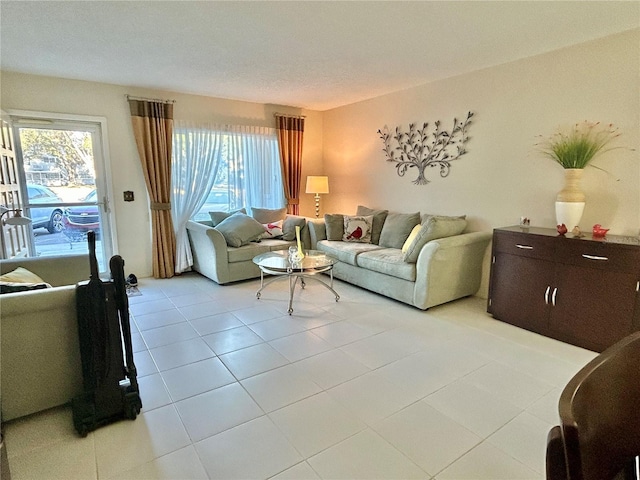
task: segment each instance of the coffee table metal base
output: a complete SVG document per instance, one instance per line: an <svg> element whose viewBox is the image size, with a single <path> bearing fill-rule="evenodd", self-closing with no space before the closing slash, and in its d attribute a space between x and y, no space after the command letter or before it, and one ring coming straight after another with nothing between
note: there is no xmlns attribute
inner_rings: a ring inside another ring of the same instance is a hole
<svg viewBox="0 0 640 480"><path fill-rule="evenodd" d="M317 269L312 272L298 271L290 269L285 272L278 270L272 270L267 267L260 266L261 274L261 284L260 288L256 293L256 298L260 299L262 290L275 281L282 279L288 278L289 282L289 295L288 314L291 315L293 311L293 299L296 285L300 279L301 289L306 287L305 279L310 279L314 280L329 290L334 294L336 303L340 298L339 294L333 289L333 273L332 271L333 265L321 269ZM326 271L330 271L330 284L325 283L319 278L315 278L315 275ZM275 276L265 282L264 277L265 273Z"/></svg>

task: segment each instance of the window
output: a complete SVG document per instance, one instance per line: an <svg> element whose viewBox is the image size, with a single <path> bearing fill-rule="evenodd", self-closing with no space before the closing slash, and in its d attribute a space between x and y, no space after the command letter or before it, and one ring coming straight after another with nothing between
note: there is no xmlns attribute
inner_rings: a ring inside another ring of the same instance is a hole
<svg viewBox="0 0 640 480"><path fill-rule="evenodd" d="M181 272L189 268L193 263L186 230L186 225L190 218L197 220L209 220L209 211L230 211L244 207L281 208L286 204L279 160L278 145L275 129L250 127L226 127L196 126L176 120L174 127L172 161L172 215L176 236L176 271Z"/></svg>
<svg viewBox="0 0 640 480"><path fill-rule="evenodd" d="M218 147L216 151L214 165L211 169L213 177L212 187L208 189L202 205L192 217L196 220L209 220L209 211L230 211L248 207L269 208L280 208L286 205L282 180L277 137L274 129L249 127L234 127L227 129L211 130L218 138Z"/></svg>

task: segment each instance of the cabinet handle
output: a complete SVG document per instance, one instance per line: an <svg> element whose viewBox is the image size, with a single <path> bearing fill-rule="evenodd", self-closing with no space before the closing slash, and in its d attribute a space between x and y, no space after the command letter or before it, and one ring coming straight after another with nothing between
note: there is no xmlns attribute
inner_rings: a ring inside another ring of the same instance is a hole
<svg viewBox="0 0 640 480"><path fill-rule="evenodd" d="M533 250L533 247L528 245L526 245L516 244L516 247L520 249Z"/></svg>
<svg viewBox="0 0 640 480"><path fill-rule="evenodd" d="M603 261L607 261L608 259L608 257L601 256L597 256L585 254L582 254L582 257L586 258L586 259Z"/></svg>
<svg viewBox="0 0 640 480"><path fill-rule="evenodd" d="M636 288L636 292L639 292L640 290L640 281L637 281Z"/></svg>
<svg viewBox="0 0 640 480"><path fill-rule="evenodd" d="M555 306L556 306L556 301L557 289L558 291L557 287L555 287L552 294L552 305Z"/></svg>
<svg viewBox="0 0 640 480"><path fill-rule="evenodd" d="M549 300L549 296L550 286L547 286L544 296L545 300L545 304L547 304L548 306Z"/></svg>

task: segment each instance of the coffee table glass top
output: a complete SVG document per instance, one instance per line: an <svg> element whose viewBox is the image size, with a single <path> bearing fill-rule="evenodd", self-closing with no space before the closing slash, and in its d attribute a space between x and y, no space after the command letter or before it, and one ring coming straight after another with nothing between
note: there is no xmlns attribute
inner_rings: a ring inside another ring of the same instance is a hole
<svg viewBox="0 0 640 480"><path fill-rule="evenodd" d="M289 259L287 250L283 251L276 251L260 254L253 258L253 262L260 267L265 268L269 270L286 272L291 269L296 270L307 270L324 269L337 263L337 260L320 251L314 250L304 250L305 255L301 262L292 263Z"/></svg>

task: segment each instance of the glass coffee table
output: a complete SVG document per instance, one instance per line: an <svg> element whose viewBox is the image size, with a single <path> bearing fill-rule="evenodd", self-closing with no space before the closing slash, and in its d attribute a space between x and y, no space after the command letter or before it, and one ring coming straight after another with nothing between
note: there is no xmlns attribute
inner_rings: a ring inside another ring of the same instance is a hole
<svg viewBox="0 0 640 480"><path fill-rule="evenodd" d="M337 292L333 289L333 274L332 272L333 266L339 261L319 251L313 250L304 251L304 258L300 261L290 261L287 251L277 251L260 254L253 258L253 262L260 268L261 274L261 283L260 288L256 293L256 298L260 298L262 290L271 283L277 280L287 278L289 279L289 303L288 312L290 316L293 312L292 303L296 284L300 281L301 287L305 288L305 280L312 279L318 282L333 293L337 302L340 297ZM330 277L330 283L325 282L315 275L329 271ZM265 282L264 274L275 276L273 278Z"/></svg>

